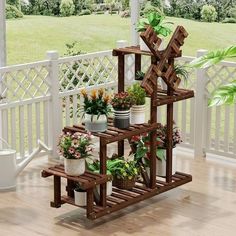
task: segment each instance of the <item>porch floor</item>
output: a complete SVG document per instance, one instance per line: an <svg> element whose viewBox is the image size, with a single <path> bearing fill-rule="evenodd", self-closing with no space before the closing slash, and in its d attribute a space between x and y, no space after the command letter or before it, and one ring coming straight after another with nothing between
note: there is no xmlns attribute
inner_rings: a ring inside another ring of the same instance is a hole
<svg viewBox="0 0 236 236"><path fill-rule="evenodd" d="M178 188L144 201L140 203L94 221L88 220L83 209L67 204L58 209L50 208L50 202L53 196L53 183L52 178L45 179L41 178L41 170L46 167L54 163L49 163L47 157L36 158L19 176L16 191L0 193L0 235L19 236L19 235L30 236L42 235L49 236L62 236L66 235L75 236L101 236L105 235L114 236L160 235L167 236L185 236L201 236L205 235L220 236L224 235L231 236L235 236L236 208L236 164L213 160L194 160L186 154L181 153L181 155L177 155L177 170L183 172L193 174L193 182L187 184Z"/></svg>

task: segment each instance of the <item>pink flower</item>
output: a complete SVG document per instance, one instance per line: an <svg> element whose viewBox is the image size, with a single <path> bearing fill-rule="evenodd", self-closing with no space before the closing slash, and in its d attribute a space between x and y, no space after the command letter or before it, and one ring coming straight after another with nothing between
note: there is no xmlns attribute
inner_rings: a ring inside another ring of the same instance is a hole
<svg viewBox="0 0 236 236"><path fill-rule="evenodd" d="M74 154L75 152L75 148L74 147L70 147L68 151L70 154Z"/></svg>
<svg viewBox="0 0 236 236"><path fill-rule="evenodd" d="M76 148L79 147L79 143L77 139L73 139L72 142L72 147Z"/></svg>
<svg viewBox="0 0 236 236"><path fill-rule="evenodd" d="M81 155L79 152L75 152L75 158L78 159L82 156Z"/></svg>

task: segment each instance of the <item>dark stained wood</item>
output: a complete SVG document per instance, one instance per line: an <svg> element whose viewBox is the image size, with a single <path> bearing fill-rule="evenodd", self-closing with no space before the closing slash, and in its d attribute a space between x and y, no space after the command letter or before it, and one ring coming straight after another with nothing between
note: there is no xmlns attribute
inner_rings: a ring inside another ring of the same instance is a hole
<svg viewBox="0 0 236 236"><path fill-rule="evenodd" d="M141 71L141 55L139 54L135 54L135 75L136 77L136 73L139 71Z"/></svg>
<svg viewBox="0 0 236 236"><path fill-rule="evenodd" d="M61 177L59 176L55 176L54 174L54 200L55 201L51 202L51 207L57 208L61 207Z"/></svg>
<svg viewBox="0 0 236 236"><path fill-rule="evenodd" d="M87 211L87 217L89 218L91 213L93 212L94 199L93 196L93 189L91 188L92 189L88 189L87 192L87 207L86 205Z"/></svg>
<svg viewBox="0 0 236 236"><path fill-rule="evenodd" d="M125 87L125 80L124 76L125 72L125 59L124 55L119 55L118 58L118 69L119 67L118 74L118 82L119 80L118 87L118 92L123 92Z"/></svg>

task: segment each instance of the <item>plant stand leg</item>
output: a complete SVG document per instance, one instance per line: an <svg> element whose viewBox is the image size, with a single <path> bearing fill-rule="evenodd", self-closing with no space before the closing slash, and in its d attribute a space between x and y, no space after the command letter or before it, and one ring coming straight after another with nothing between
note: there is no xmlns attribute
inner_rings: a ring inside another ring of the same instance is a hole
<svg viewBox="0 0 236 236"><path fill-rule="evenodd" d="M121 157L124 155L124 140L120 140L122 141L118 141L118 156Z"/></svg>
<svg viewBox="0 0 236 236"><path fill-rule="evenodd" d="M94 199L93 196L93 189L91 188L92 189L88 189L87 192L87 218L89 218L91 213L93 212Z"/></svg>
<svg viewBox="0 0 236 236"><path fill-rule="evenodd" d="M106 174L107 169L106 167L107 151L107 146L103 139L104 138L100 138L100 173L102 174ZM102 207L106 207L106 183L100 185L100 204Z"/></svg>
<svg viewBox="0 0 236 236"><path fill-rule="evenodd" d="M172 156L173 138L173 103L167 105L167 141L166 158L167 158L166 163L166 182L168 183L172 182ZM170 88L168 88L167 93L169 96L173 96L173 90Z"/></svg>
<svg viewBox="0 0 236 236"><path fill-rule="evenodd" d="M152 188L152 189L156 187L156 147L157 149L156 144L156 131L154 131L150 133L150 155L151 153L150 160L150 188Z"/></svg>
<svg viewBox="0 0 236 236"><path fill-rule="evenodd" d="M141 71L141 55L137 54L135 54L135 75L136 77L136 73L139 71Z"/></svg>
<svg viewBox="0 0 236 236"><path fill-rule="evenodd" d="M67 194L68 196L73 198L74 196L74 191L75 185L74 181L72 181L68 179L67 180L67 184L66 188Z"/></svg>
<svg viewBox="0 0 236 236"><path fill-rule="evenodd" d="M61 177L59 176L55 176L54 174L54 200L55 201L51 202L51 207L57 208L61 207Z"/></svg>

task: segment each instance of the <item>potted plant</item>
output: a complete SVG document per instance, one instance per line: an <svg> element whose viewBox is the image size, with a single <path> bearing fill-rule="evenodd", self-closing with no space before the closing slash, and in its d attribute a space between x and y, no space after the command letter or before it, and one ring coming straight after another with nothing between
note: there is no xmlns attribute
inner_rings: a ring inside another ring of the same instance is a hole
<svg viewBox="0 0 236 236"><path fill-rule="evenodd" d="M156 166L156 174L163 177L166 176L166 160L167 138L167 126L165 125L159 124L159 126L157 130L157 146L156 155L157 159ZM147 168L147 172L149 172L149 167L150 151L149 153L150 139L149 134L140 136L135 136L131 139L132 143L136 145L137 149L135 156L136 161L138 162L142 160ZM172 174L176 173L176 152L175 147L182 142L180 130L176 125L173 129L173 142L172 140L173 146L173 156L172 164L173 162L172 170Z"/></svg>
<svg viewBox="0 0 236 236"><path fill-rule="evenodd" d="M88 170L89 170L95 173L100 173L100 162L98 160L94 160L91 162L87 161L87 166ZM106 185L107 185L107 196L110 196L112 193L112 180L110 181L108 181ZM110 170L110 166L111 164L110 160L107 160L106 164L107 166L107 173L105 174L109 175L113 175L112 174ZM97 190L100 195L100 185L97 185Z"/></svg>
<svg viewBox="0 0 236 236"><path fill-rule="evenodd" d="M113 176L113 186L117 187L117 188L129 190L133 188L139 172L139 170L137 166L137 162L134 160L134 156L132 155L125 158L126 157L120 157L116 159L110 160L110 170Z"/></svg>
<svg viewBox="0 0 236 236"><path fill-rule="evenodd" d="M130 120L131 124L140 124L145 123L145 105L146 99L145 101L146 95L145 89L143 89L139 83L135 83L127 89L128 92L134 102L130 110L131 111L130 116Z"/></svg>
<svg viewBox="0 0 236 236"><path fill-rule="evenodd" d="M140 81L142 81L144 79L145 75L145 73L141 71L137 71L135 76L135 80Z"/></svg>
<svg viewBox="0 0 236 236"><path fill-rule="evenodd" d="M85 129L91 132L103 132L107 130L107 117L108 115L111 111L111 107L109 103L110 98L109 95L105 94L104 90L102 89L98 89L100 90L94 90L92 91L90 97L85 90L82 90L81 92L84 98L84 107L83 105L84 117Z"/></svg>
<svg viewBox="0 0 236 236"><path fill-rule="evenodd" d="M82 207L87 205L87 192L81 188L79 184L77 183L75 188L74 191L74 197L75 205L81 206Z"/></svg>
<svg viewBox="0 0 236 236"><path fill-rule="evenodd" d="M77 133L72 134L70 133L64 133L60 136L59 141L58 147L59 151L59 154L64 157L64 161L65 173L69 175L74 176L82 175L85 171L85 158L91 156L92 148L91 138L91 134L90 133L86 134Z"/></svg>
<svg viewBox="0 0 236 236"><path fill-rule="evenodd" d="M123 129L128 128L130 125L130 109L133 104L133 102L131 96L126 92L123 92L115 94L111 102L112 105L114 110L114 126L118 128Z"/></svg>
<svg viewBox="0 0 236 236"><path fill-rule="evenodd" d="M170 22L165 22L165 17L164 15L157 12L150 12L143 18L139 20L137 27L137 31L140 32L145 32L148 26L151 26L154 30L155 33L160 36L165 37L169 35L172 31L170 28L165 25L172 24L174 23ZM140 37L140 50L146 51L150 51L150 50L142 39ZM163 46L160 46L161 49L163 49Z"/></svg>

